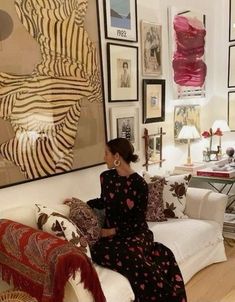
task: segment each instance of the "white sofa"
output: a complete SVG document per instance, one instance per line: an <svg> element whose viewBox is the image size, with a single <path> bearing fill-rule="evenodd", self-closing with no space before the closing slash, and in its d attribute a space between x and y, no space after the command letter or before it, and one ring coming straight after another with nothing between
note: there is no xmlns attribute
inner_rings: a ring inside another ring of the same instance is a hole
<svg viewBox="0 0 235 302"><path fill-rule="evenodd" d="M148 223L150 228L154 234L155 240L164 244L172 250L180 267L185 283L187 283L193 275L203 268L213 263L221 262L226 260L222 231L222 227L225 209L227 202L227 196L210 190L189 187L186 196L186 207L185 214L190 217L186 219L168 219L168 221L155 223L155 222ZM95 267L97 271L107 302L118 302L116 301L128 302L133 301L134 297L131 287L127 279L118 273L101 267L96 265ZM7 204L1 204L0 218L5 218L17 221L36 228L36 219L34 213L34 200L31 205L25 204L15 206ZM65 293L64 302L88 302L93 301L91 296L79 281L80 276L78 271L76 278L76 282L68 282L66 286ZM68 215L68 207L59 203L57 204L44 203ZM0 280L0 293L10 286Z"/></svg>

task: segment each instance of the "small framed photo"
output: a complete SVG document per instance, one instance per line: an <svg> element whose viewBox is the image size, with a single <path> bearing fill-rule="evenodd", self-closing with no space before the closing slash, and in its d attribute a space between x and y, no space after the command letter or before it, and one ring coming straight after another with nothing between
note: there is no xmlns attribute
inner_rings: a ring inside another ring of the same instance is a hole
<svg viewBox="0 0 235 302"><path fill-rule="evenodd" d="M174 138L176 143L181 143L185 141L186 140L182 140L178 139L178 138L180 131L184 125L194 125L198 131L200 133L201 133L200 126L200 105L181 105L179 106L175 106L174 111Z"/></svg>
<svg viewBox="0 0 235 302"><path fill-rule="evenodd" d="M165 119L165 80L161 79L144 79L143 82L143 123L151 123L155 122L164 121Z"/></svg>
<svg viewBox="0 0 235 302"><path fill-rule="evenodd" d="M106 38L120 40L128 41L137 42L138 38L137 29L137 0L103 0L104 4L104 10L105 30L105 34Z"/></svg>
<svg viewBox="0 0 235 302"><path fill-rule="evenodd" d="M233 131L234 133L235 129L235 91L229 91L228 94L228 124L232 132Z"/></svg>
<svg viewBox="0 0 235 302"><path fill-rule="evenodd" d="M153 75L157 76L162 74L162 26L154 23L150 23L142 20L141 25L141 47L142 67L142 71L143 75Z"/></svg>
<svg viewBox="0 0 235 302"><path fill-rule="evenodd" d="M235 72L234 68L235 64L235 45L230 45L232 46L229 46L228 64L228 87L235 87Z"/></svg>
<svg viewBox="0 0 235 302"><path fill-rule="evenodd" d="M108 43L107 45L108 67L108 88L109 102L132 101L138 101L138 48L134 46L127 46L118 44Z"/></svg>
<svg viewBox="0 0 235 302"><path fill-rule="evenodd" d="M229 41L232 42L230 41L235 41L235 26L234 28L235 20L235 0L230 0L229 3Z"/></svg>
<svg viewBox="0 0 235 302"><path fill-rule="evenodd" d="M110 108L110 116L111 134L111 138L122 137L128 139L133 145L136 151L137 150L139 149L139 132L138 128L139 122L139 113L138 108L132 107L112 107L114 108Z"/></svg>

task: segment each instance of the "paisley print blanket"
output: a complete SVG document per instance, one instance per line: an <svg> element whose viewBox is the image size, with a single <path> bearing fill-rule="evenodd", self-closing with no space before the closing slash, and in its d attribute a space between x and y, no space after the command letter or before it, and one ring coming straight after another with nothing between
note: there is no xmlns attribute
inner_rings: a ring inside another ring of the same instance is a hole
<svg viewBox="0 0 235 302"><path fill-rule="evenodd" d="M79 270L84 287L88 289L93 295L95 302L105 302L105 298L103 294L97 274L92 265L88 257L77 247L67 242L48 233L38 230L32 228L13 221L5 219L0 219L0 276L5 281L9 283L13 282L14 286L29 293L33 297L37 298L39 302L63 302L64 288L66 281Z"/></svg>

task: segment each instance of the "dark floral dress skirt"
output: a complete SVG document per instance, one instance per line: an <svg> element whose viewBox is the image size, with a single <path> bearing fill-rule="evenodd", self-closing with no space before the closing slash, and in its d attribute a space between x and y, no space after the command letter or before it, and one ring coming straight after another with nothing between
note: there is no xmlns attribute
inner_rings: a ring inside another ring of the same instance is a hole
<svg viewBox="0 0 235 302"><path fill-rule="evenodd" d="M135 302L148 302L152 301L171 302L187 302L184 284L181 273L172 252L164 245L153 241L152 231L148 230L143 233L133 237L123 237L117 236L102 238L92 247L91 251L93 260L97 263L105 267L115 270L123 275L129 280L135 295Z"/></svg>

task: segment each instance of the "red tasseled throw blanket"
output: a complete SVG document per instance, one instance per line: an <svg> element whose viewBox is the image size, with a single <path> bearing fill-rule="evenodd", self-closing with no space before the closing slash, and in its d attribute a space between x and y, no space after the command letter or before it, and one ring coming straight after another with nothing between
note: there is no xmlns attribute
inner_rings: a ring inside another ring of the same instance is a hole
<svg viewBox="0 0 235 302"><path fill-rule="evenodd" d="M46 232L40 231L10 220L4 219L0 219L0 272L2 279L9 283L13 281L14 286L29 293L33 297L37 298L39 302L62 302L64 294L64 287L69 277L74 275L77 270L80 270L81 276L81 280L86 288L92 293L96 302L105 302L105 298L103 294L97 274L92 265L88 257L76 247L69 243Z"/></svg>

